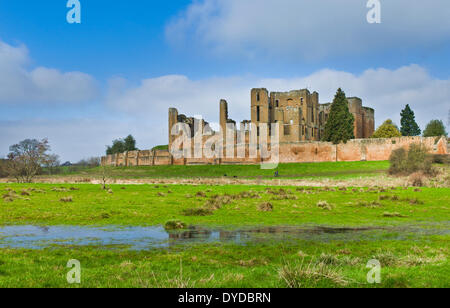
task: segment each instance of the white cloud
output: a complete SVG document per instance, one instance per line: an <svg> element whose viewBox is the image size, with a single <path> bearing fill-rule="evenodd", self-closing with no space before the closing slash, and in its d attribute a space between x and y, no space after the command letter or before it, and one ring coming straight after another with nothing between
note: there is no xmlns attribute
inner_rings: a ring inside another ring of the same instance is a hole
<svg viewBox="0 0 450 308"><path fill-rule="evenodd" d="M0 158L5 157L8 152L9 146L22 140L30 138L39 139L48 138L53 152L59 155L62 161L67 161L76 162L83 158L95 156L100 156L105 155L106 145L110 145L112 140L131 134L137 139L137 146L142 149L146 149L158 144L167 144L167 139L160 128L152 123L148 122L136 122L128 118L120 119L104 119L84 118L82 119L56 120L48 119L37 119L18 121L0 121Z"/></svg>
<svg viewBox="0 0 450 308"><path fill-rule="evenodd" d="M378 125L389 117L398 123L400 111L409 103L415 112L419 124L424 127L429 120L436 118L446 120L447 114L450 107L450 80L441 80L431 77L425 69L417 65L410 65L395 70L381 69L369 69L358 75L342 71L325 69L304 77L285 79L264 79L248 76L221 78L212 78L194 81L185 76L173 75L143 80L139 86L132 86L126 85L126 80L114 81L110 88L110 97L107 103L114 108L133 116L138 116L148 122L156 121L162 125L167 126L167 110L171 107L177 107L180 113L185 113L189 115L203 115L207 121L218 121L219 107L219 101L222 97L229 102L229 111L230 117L238 121L250 118L250 89L254 87L264 87L271 91L285 91L307 87L312 91L318 91L320 95L320 102L325 103L332 100L337 88L342 87L347 95L361 97L365 105L376 109L376 118ZM164 135L167 130L164 126Z"/></svg>
<svg viewBox="0 0 450 308"><path fill-rule="evenodd" d="M201 47L205 50L227 55L234 53L251 57L259 53L300 56L304 58L319 58L333 55L350 54L396 48L425 47L430 44L446 42L450 37L450 2L446 0L412 1L408 0L381 1L382 24L368 24L366 17L369 10L366 6L367 0L315 0L196 0L166 25L166 36L170 43L188 48Z"/></svg>
<svg viewBox="0 0 450 308"><path fill-rule="evenodd" d="M239 107L247 106L243 104L250 96L248 90L251 85L251 79L243 77L213 78L195 81L181 75L169 75L157 78L147 79L143 80L138 86L128 86L125 79L114 79L110 81L110 85L108 99L108 103L112 108L126 112L133 115L151 119L155 118L167 120L167 116L168 108L173 107L178 108L181 113L189 111L196 115L201 115L208 119L217 119L217 109L220 98L239 103L233 105L233 109L239 110Z"/></svg>
<svg viewBox="0 0 450 308"><path fill-rule="evenodd" d="M229 102L229 116L237 121L250 118L250 88L255 87L265 87L270 91L284 91L309 87L310 91L319 91L321 104L331 101L338 87L342 87L348 96L360 96L366 105L375 108L377 125L389 117L399 124L399 114L406 104L410 104L416 114L417 121L422 128L432 119L442 119L445 123L450 107L450 80L442 80L431 77L425 69L417 65L411 65L394 70L381 69L369 70L357 75L348 72L325 69L304 77L285 79L263 79L252 76L217 77L200 80L193 80L181 75L172 75L143 80L140 84L135 86L128 84L126 79L111 79L108 98L105 102L105 111L117 110L116 114L107 113L100 118L91 115L81 119L75 118L65 120L45 119L36 119L17 121L0 121L0 156L6 155L10 145L26 138L43 138L48 137L55 153L59 154L63 160L76 161L84 157L103 155L106 146L114 139L131 134L137 138L139 148L146 149L158 144L166 144L168 139L167 112L170 107L177 107L180 113L191 115L203 115L208 122L217 122L219 115L219 101L222 97Z"/></svg>
<svg viewBox="0 0 450 308"><path fill-rule="evenodd" d="M59 70L43 67L39 67L32 69L28 68L30 61L27 48L23 45L15 47L0 41L0 104L31 103L42 103L46 104L57 103L77 103L89 101L97 97L98 91L95 79L87 74L79 72L60 72Z"/></svg>

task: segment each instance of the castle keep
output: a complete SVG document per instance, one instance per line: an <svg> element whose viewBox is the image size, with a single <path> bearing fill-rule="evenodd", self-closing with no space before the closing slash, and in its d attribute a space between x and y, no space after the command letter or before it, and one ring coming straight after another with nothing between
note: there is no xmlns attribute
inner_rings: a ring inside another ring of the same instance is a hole
<svg viewBox="0 0 450 308"><path fill-rule="evenodd" d="M248 132L250 128L250 124L254 124L258 131L261 124L266 124L270 127L271 123L278 123L280 126L279 139L280 143L292 143L304 141L320 141L327 121L330 113L331 103L323 104L319 104L319 94L316 92L310 93L309 89L296 90L288 92L272 92L269 94L268 90L264 88L251 89L250 99L251 103L251 120L245 120L240 123L240 129ZM375 128L374 110L363 106L361 98L353 97L348 99L349 105L349 110L355 118L354 127L355 139L361 139L370 138L374 132ZM169 111L169 147L177 136L170 135L170 130L175 124L180 123L188 124L191 129L192 137L194 133L194 118L189 118L184 115L179 115L176 109L171 108ZM226 125L230 123L236 125L236 122L228 118L228 103L224 100L220 100L220 125L224 133Z"/></svg>

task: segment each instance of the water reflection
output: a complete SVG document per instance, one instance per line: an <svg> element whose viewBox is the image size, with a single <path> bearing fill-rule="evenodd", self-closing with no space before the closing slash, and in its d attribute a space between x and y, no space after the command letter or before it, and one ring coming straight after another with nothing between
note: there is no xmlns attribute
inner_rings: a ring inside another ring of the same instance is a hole
<svg viewBox="0 0 450 308"><path fill-rule="evenodd" d="M344 241L379 240L381 236L394 236L398 239L410 239L411 234L423 235L428 234L449 234L448 224L443 226L431 227L416 226L389 228L333 228L324 226L306 227L281 226L275 227L258 227L229 230L217 228L207 228L199 226L192 226L185 230L173 232L166 232L162 226L142 227L120 227L116 226L100 227L65 226L53 226L49 227L37 226L10 226L0 227L0 248L20 248L39 249L49 247L53 245L77 245L81 246L96 245L104 247L125 246L134 250L146 250L154 248L168 247L176 245L186 245L198 243L230 242L240 244L246 244L254 242L270 241L285 242L296 240L326 241L339 240Z"/></svg>

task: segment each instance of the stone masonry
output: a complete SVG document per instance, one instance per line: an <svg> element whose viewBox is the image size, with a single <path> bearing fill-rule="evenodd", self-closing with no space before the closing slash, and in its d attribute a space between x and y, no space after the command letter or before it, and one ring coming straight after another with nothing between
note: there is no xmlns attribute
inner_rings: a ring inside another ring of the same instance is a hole
<svg viewBox="0 0 450 308"><path fill-rule="evenodd" d="M306 89L287 92L268 92L265 88L252 89L250 94L251 108L251 120L242 121L237 128L236 122L228 117L228 103L224 100L220 100L220 125L225 142L227 132L226 127L230 125L235 127L234 146L222 149L224 152L237 153L237 143L245 145L245 158L230 158L228 154L221 157L209 158L192 156L179 159L175 159L169 151L158 150L154 151L138 151L106 156L102 158L102 165L121 166L191 165L204 164L256 164L266 161L259 156L250 158L249 151L251 127L256 128L258 137L260 125L264 124L269 126L273 123L278 123L280 128L279 135L279 163L342 161L367 161L388 160L392 151L400 147L408 148L410 144L417 143L424 144L433 154L448 154L447 138L435 138L409 137L382 139L368 139L373 135L375 128L374 110L363 106L360 98L354 97L348 98L349 108L355 119L354 129L355 139L343 144L336 145L326 142L319 142L329 115L331 103L319 104L319 94ZM177 123L183 123L189 129L185 133L195 141L191 145L193 150L195 143L201 143L201 147L205 146L206 140L211 136L217 135L204 120L198 121L192 117L179 114L177 109L170 107L168 120L169 130L169 150L178 136L170 134L172 129ZM195 123L200 123L205 130L201 140L195 138Z"/></svg>

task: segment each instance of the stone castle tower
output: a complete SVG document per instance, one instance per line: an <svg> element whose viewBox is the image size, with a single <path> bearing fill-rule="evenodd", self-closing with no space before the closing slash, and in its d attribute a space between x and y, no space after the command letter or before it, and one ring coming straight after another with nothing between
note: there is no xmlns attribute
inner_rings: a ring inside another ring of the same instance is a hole
<svg viewBox="0 0 450 308"><path fill-rule="evenodd" d="M259 125L263 123L269 125L273 123L280 123L280 134L279 139L280 143L293 143L305 141L320 141L323 133L324 128L330 112L331 103L323 104L319 104L319 95L316 91L312 93L307 89L295 90L287 92L269 92L264 88L256 88L251 90L250 96L251 106L251 120L245 120L240 123L240 129L246 131L248 139L249 123L255 124L259 134ZM363 106L360 98L354 97L348 98L349 106L349 110L353 115L355 119L354 128L355 138L358 139L370 138L375 130L374 110ZM183 115L179 115L177 109L171 108L169 111L169 130L175 124L180 122L188 124L191 129L191 133L193 138L194 126L194 118L190 118ZM224 100L220 100L220 125L224 133L224 140L226 137L226 125L230 123L236 125L236 122L228 118L228 103ZM169 145L171 145L176 136L169 136ZM208 122L202 122L206 125Z"/></svg>

